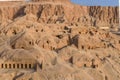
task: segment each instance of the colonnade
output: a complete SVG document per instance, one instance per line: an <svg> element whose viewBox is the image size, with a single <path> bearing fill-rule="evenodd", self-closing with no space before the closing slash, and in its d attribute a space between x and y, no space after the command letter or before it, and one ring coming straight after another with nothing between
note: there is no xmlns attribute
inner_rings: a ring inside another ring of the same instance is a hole
<svg viewBox="0 0 120 80"><path fill-rule="evenodd" d="M34 68L35 64L13 64L15 63L10 64L6 63L2 63L4 64L1 64L0 68L5 69L30 69Z"/></svg>

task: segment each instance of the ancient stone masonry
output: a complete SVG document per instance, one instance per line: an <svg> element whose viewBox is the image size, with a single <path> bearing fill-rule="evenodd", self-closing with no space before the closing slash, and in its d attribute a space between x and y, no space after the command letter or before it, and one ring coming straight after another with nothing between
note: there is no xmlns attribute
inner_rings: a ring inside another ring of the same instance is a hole
<svg viewBox="0 0 120 80"><path fill-rule="evenodd" d="M35 71L38 63L32 56L27 54L28 53L17 53L11 58L1 62L0 65L0 69L35 69ZM0 59L2 59L1 57Z"/></svg>
<svg viewBox="0 0 120 80"><path fill-rule="evenodd" d="M35 69L37 64L35 60L26 60L23 62L22 63L21 59L16 59L16 61L7 61L3 63L0 63L0 68L3 69Z"/></svg>
<svg viewBox="0 0 120 80"><path fill-rule="evenodd" d="M1 68L6 69L13 69L11 68L16 69L25 69L23 68L28 69L34 68L33 67L33 65L31 64L21 64L17 63L19 64L15 63L3 63L2 65L1 63Z"/></svg>

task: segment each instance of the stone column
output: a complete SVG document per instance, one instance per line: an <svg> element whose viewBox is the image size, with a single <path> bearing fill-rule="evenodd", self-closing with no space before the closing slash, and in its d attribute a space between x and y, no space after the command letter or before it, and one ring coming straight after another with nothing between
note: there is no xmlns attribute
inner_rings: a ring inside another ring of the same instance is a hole
<svg viewBox="0 0 120 80"><path fill-rule="evenodd" d="M23 64L23 69L25 69L25 64Z"/></svg>
<svg viewBox="0 0 120 80"><path fill-rule="evenodd" d="M11 69L13 69L13 64L11 62Z"/></svg>
<svg viewBox="0 0 120 80"><path fill-rule="evenodd" d="M31 68L33 68L33 64L31 64Z"/></svg>
<svg viewBox="0 0 120 80"><path fill-rule="evenodd" d="M6 69L10 68L9 67L8 62L6 65Z"/></svg>
<svg viewBox="0 0 120 80"><path fill-rule="evenodd" d="M7 69L7 64L5 64L5 68Z"/></svg>

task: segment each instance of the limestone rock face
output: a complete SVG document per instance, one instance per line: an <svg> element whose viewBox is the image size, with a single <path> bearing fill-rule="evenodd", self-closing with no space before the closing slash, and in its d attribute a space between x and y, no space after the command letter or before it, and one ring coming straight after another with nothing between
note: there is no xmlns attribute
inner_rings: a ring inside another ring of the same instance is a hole
<svg viewBox="0 0 120 80"><path fill-rule="evenodd" d="M57 80L84 80L82 79L89 80L120 80L120 36L109 30L98 28L100 27L117 28L118 24L118 7L114 7L86 6L82 6L73 4L68 0L33 0L33 2L0 2L0 80ZM18 57L22 59L23 63L14 63L14 65L28 64L25 59L29 59L30 64L34 59L37 64L34 69L29 68L29 69L23 68L25 69L20 69L18 66L13 69L6 65L12 65L10 61ZM1 63L6 64L3 67Z"/></svg>
<svg viewBox="0 0 120 80"><path fill-rule="evenodd" d="M23 7L18 7L20 6L16 7L12 8L14 7L0 7L0 22L3 22L10 19L11 20L17 17L19 16L17 15L22 16L25 14L23 10L25 8ZM19 11L18 12L18 10L19 10Z"/></svg>
<svg viewBox="0 0 120 80"><path fill-rule="evenodd" d="M119 23L119 18L118 18L118 15L119 15L119 8L118 7L100 7L99 5L98 7L93 6L93 7L89 7L89 14L90 14L90 16L92 16L95 17L97 20L96 20L96 26L102 26L103 24L104 26L109 26L110 23L112 25L112 24L118 26L118 23ZM104 25L105 23L106 25ZM115 14L114 14L115 13ZM107 24L106 23L107 23Z"/></svg>
<svg viewBox="0 0 120 80"><path fill-rule="evenodd" d="M17 17L24 16L26 14L32 14L36 15L38 19L37 20L38 22L49 23L61 23L65 22L66 23L79 24L82 26L86 25L90 26L103 27L114 27L118 26L119 20L119 8L117 7L110 7L92 6L82 6L73 4L68 0L45 0L40 0L38 1L36 3L36 1L25 3L24 2L12 3L8 2L6 6L4 2L2 3L0 3L1 4L0 11L0 21L6 20L10 19L11 20ZM9 13L8 11L9 8Z"/></svg>

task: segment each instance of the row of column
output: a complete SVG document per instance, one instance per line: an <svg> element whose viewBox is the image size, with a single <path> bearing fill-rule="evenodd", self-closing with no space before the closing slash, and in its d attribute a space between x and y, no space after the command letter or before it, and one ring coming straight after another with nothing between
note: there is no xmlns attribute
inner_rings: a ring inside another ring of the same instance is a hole
<svg viewBox="0 0 120 80"><path fill-rule="evenodd" d="M34 68L34 64L1 64L1 68L6 69L29 69Z"/></svg>

